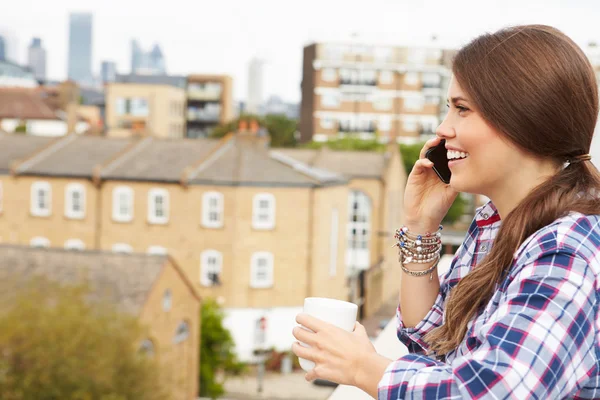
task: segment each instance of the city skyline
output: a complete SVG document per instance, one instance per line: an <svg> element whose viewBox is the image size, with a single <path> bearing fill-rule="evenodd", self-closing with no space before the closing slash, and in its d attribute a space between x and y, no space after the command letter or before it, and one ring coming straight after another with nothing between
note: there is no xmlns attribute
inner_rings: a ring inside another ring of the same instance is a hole
<svg viewBox="0 0 600 400"><path fill-rule="evenodd" d="M168 9L136 0L125 3L65 0L50 4L24 0L0 16L0 30L9 30L18 36L18 61L24 65L27 43L34 37L41 37L48 53L48 79L65 79L67 75L68 19L71 12L88 11L94 14L93 48L92 63L94 75L99 76L101 60L115 60L119 74L128 72L130 64L130 40L137 37L144 47L158 42L169 62L169 73L179 75L194 73L211 73L228 74L234 78L234 98L244 100L248 85L248 62L256 56L267 61L265 76L265 99L274 94L286 100L300 101L302 47L310 42L349 41L357 34L356 40L366 43L404 45L429 43L432 35L438 36L437 43L444 48L459 46L479 34L517 23L544 23L558 27L583 46L590 41L600 41L600 33L589 29L596 23L594 18L600 11L600 5L591 0L577 0L568 2L564 0L530 0L526 9L516 0L490 0L462 6L436 0L425 0L418 3L378 0L369 3L332 1L324 3L311 0L283 5L272 1L261 0L251 3L230 0L213 4L206 10L179 0L172 1ZM200 21L197 15L211 15Z"/></svg>

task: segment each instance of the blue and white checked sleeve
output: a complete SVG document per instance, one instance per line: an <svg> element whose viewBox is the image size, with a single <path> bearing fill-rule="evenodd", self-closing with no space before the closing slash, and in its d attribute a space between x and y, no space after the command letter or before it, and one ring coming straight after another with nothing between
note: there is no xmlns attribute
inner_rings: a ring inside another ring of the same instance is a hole
<svg viewBox="0 0 600 400"><path fill-rule="evenodd" d="M456 358L448 365L422 355L410 354L390 364L379 384L379 399L508 399L561 399L578 390L585 381L598 373L598 356L595 352L595 321L597 309L596 276L587 262L570 249L546 247L536 258L519 268L507 286L500 289L504 291L497 308L475 335L479 345L472 353Z"/></svg>

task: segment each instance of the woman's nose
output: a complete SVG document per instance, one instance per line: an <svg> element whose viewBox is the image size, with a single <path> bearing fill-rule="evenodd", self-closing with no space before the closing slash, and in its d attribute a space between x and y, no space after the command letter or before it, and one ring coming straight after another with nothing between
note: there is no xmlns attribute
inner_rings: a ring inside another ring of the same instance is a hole
<svg viewBox="0 0 600 400"><path fill-rule="evenodd" d="M442 122L437 128L435 132L437 136L443 138L443 139L456 137L456 135L455 131L448 121L448 117L446 115L446 117Z"/></svg>

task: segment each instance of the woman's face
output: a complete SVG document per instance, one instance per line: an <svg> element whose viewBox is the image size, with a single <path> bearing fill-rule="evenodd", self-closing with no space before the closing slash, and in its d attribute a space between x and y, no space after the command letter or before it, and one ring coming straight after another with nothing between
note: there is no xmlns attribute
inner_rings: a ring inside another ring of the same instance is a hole
<svg viewBox="0 0 600 400"><path fill-rule="evenodd" d="M490 197L499 190L509 190L511 182L518 178L519 172L525 165L525 154L503 137L501 133L488 124L474 108L474 105L453 76L448 91L448 114L435 133L446 140L446 147L448 151L449 165L452 175L450 184L456 191L480 194Z"/></svg>

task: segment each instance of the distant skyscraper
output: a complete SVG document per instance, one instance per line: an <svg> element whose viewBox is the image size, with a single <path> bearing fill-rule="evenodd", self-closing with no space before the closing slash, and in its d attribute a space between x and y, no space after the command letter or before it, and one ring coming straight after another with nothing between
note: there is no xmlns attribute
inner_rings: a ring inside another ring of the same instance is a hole
<svg viewBox="0 0 600 400"><path fill-rule="evenodd" d="M42 46L42 42L40 38L33 38L32 42L28 50L28 65L37 80L41 80L42 81L46 80L46 50Z"/></svg>
<svg viewBox="0 0 600 400"><path fill-rule="evenodd" d="M6 44L5 40L3 36L0 36L0 61L5 61L6 59Z"/></svg>
<svg viewBox="0 0 600 400"><path fill-rule="evenodd" d="M103 84L110 82L115 82L117 73L116 68L116 64L115 62L107 61L103 61L101 65L101 79Z"/></svg>
<svg viewBox="0 0 600 400"><path fill-rule="evenodd" d="M131 74L138 75L166 75L166 68L164 56L158 44L155 44L151 51L147 52L142 49L137 40L133 39L131 43Z"/></svg>
<svg viewBox="0 0 600 400"><path fill-rule="evenodd" d="M93 17L91 13L74 13L70 15L69 36L68 73L68 78L80 83L89 85L93 82L92 69L92 23Z"/></svg>
<svg viewBox="0 0 600 400"><path fill-rule="evenodd" d="M263 100L263 74L264 61L256 58L251 60L249 65L248 86L248 91L246 109L246 113L259 114Z"/></svg>

